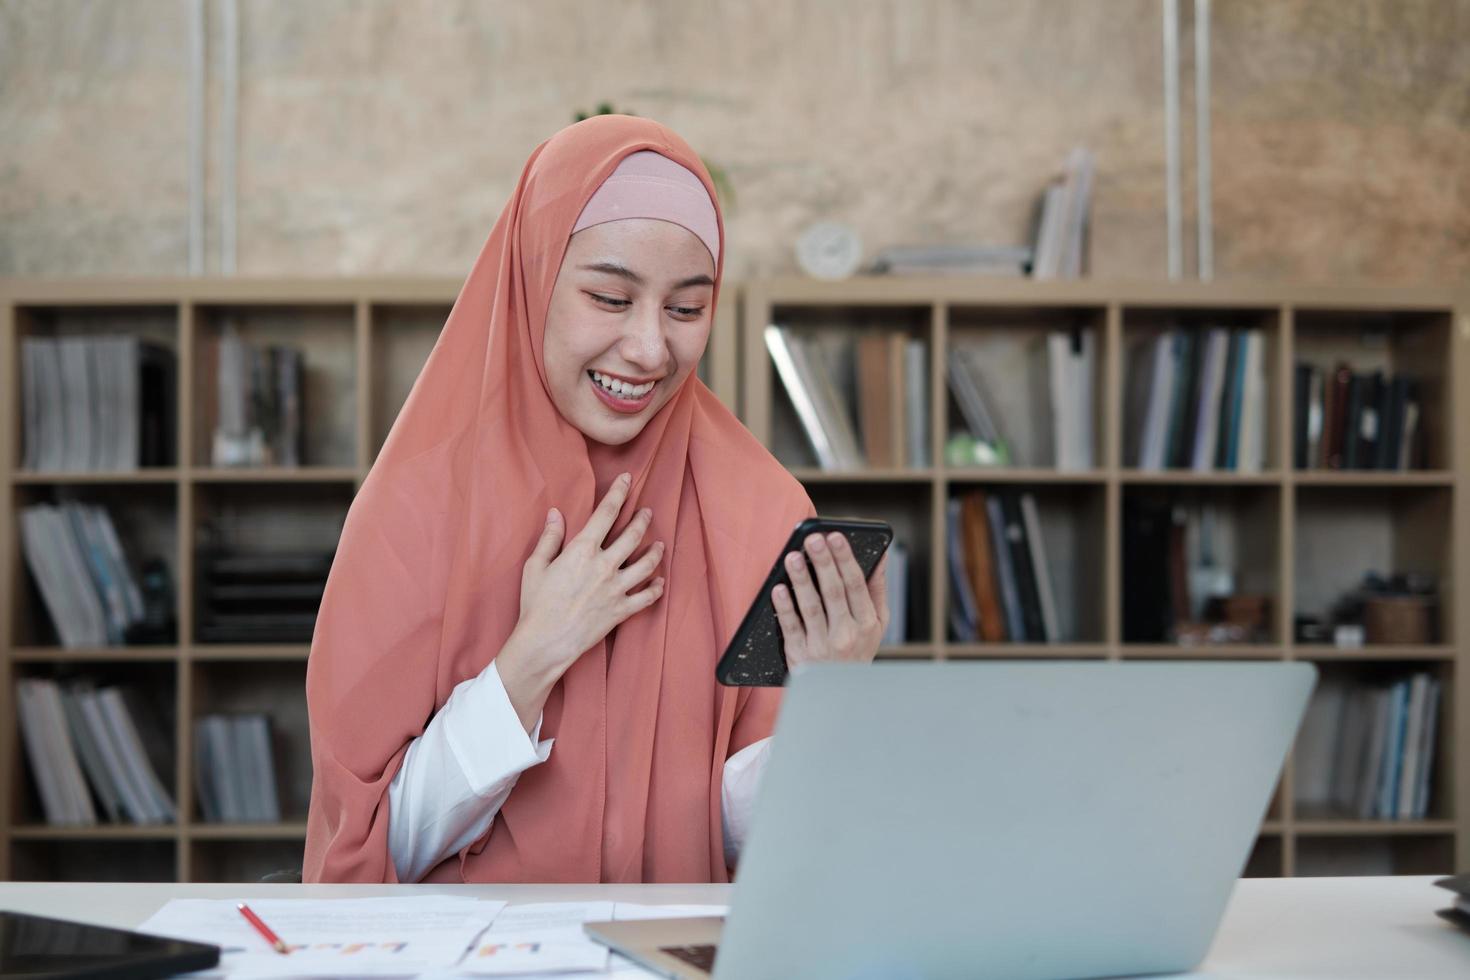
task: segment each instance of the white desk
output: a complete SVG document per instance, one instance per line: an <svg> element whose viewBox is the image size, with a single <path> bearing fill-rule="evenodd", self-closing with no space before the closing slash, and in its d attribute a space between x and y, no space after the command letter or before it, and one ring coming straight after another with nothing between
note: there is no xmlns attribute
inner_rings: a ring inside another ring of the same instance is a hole
<svg viewBox="0 0 1470 980"><path fill-rule="evenodd" d="M1451 893L1431 885L1433 877L1246 879L1239 883L1210 954L1198 972L1186 976L1200 980L1235 978L1283 980L1429 980L1470 977L1470 937L1434 916L1433 910L1450 905ZM727 904L729 885L529 885L481 886L231 885L0 883L0 908L126 927L138 925L170 898L360 897L411 892L467 894L513 902L607 899L654 904Z"/></svg>

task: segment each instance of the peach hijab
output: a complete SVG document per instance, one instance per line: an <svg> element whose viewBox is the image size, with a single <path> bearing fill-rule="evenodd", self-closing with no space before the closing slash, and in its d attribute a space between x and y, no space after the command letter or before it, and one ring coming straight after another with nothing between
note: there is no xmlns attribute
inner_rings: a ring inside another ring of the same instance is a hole
<svg viewBox="0 0 1470 980"><path fill-rule="evenodd" d="M552 882L725 881L720 807L723 764L731 754L771 733L780 691L724 688L714 679L714 665L794 524L812 511L805 492L693 373L630 444L596 448L558 413L550 397L541 354L546 311L572 227L593 194L628 154L651 149L693 172L717 201L707 170L683 139L652 120L600 115L568 127L537 147L477 259L381 453L350 507L319 613L306 678L314 775L304 861L305 881L394 882L397 876L388 850L389 786L408 748L459 683L480 673L499 651L518 619L520 574L553 505L563 510L570 536L584 526L602 489L624 469L634 475L630 498L609 540L645 505L654 513L645 541L665 540L665 595L586 652L559 681L545 706L541 737L557 740L548 761L524 772L487 834L433 868L423 880L438 882ZM722 261L717 261L714 301L718 300Z"/></svg>

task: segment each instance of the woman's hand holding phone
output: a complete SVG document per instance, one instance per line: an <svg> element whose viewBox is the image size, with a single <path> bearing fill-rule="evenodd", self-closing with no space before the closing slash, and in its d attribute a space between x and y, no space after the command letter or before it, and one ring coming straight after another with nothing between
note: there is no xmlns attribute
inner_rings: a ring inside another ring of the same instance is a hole
<svg viewBox="0 0 1470 980"><path fill-rule="evenodd" d="M564 544L565 518L553 508L535 549L523 567L519 622L495 660L502 683L527 732L533 729L551 689L572 664L622 622L654 603L663 594L664 578L649 580L664 554L663 542L655 542L637 560L631 560L653 518L648 508L640 511L612 543L602 546L628 497L631 480L626 473L617 480L597 506L585 527Z"/></svg>
<svg viewBox="0 0 1470 980"><path fill-rule="evenodd" d="M846 537L838 532L808 535L802 544L815 572L815 583L801 552L788 553L784 564L793 589L778 584L772 591L772 602L782 634L787 665L793 669L800 664L830 661L868 662L874 658L890 620L886 592L886 553L867 580Z"/></svg>

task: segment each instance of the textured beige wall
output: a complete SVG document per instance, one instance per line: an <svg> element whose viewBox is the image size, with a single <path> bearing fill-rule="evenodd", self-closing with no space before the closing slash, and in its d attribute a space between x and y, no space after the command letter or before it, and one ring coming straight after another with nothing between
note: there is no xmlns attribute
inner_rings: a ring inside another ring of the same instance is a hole
<svg viewBox="0 0 1470 980"><path fill-rule="evenodd" d="M1097 276L1160 277L1164 271L1161 9L1158 0L858 0L407 2L356 0L242 0L238 271L247 274L464 273L536 143L600 100L665 121L729 173L739 199L729 217L730 271L743 274L791 271L790 241L812 219L835 218L857 226L869 247L925 240L1011 242L1025 239L1035 194L1072 144L1085 141L1099 157L1091 264ZM1219 277L1461 281L1470 270L1470 0L1214 0L1215 263ZM0 275L182 274L188 270L188 0L0 0ZM211 0L211 166L218 165L219 4ZM208 271L218 271L218 188L210 181Z"/></svg>

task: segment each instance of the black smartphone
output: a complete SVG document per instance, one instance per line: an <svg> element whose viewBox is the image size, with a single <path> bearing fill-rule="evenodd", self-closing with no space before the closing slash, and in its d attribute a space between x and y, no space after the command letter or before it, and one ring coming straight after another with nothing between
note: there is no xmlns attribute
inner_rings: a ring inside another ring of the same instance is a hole
<svg viewBox="0 0 1470 980"><path fill-rule="evenodd" d="M885 522L851 519L833 519L817 517L807 519L798 524L777 556L765 581L716 667L717 681L728 686L782 686L787 674L784 641L771 598L772 590L778 584L791 585L785 566L785 556L793 551L804 554L803 541L813 533L841 532L846 537L865 577L869 577L892 541L892 527Z"/></svg>

